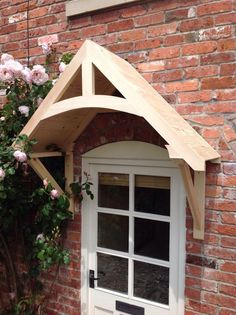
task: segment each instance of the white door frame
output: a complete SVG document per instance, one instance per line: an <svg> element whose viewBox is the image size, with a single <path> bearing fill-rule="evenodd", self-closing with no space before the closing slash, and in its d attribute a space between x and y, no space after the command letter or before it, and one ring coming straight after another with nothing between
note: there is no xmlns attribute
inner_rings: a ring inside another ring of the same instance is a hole
<svg viewBox="0 0 236 315"><path fill-rule="evenodd" d="M178 166L172 161L169 158L166 150L154 145L136 141L123 141L119 142L107 144L92 150L83 155L82 160L82 173L87 172L89 175L91 166L108 165L123 165L152 167L173 169L171 170L175 173L179 173ZM81 315L92 315L88 313L88 290L89 286L88 281L88 272L89 252L90 242L88 229L91 218L91 214L88 210L91 206L91 200L85 195L82 205L81 240ZM179 245L178 250L179 254L178 259L178 268L179 272L178 283L178 315L184 315L184 292L185 270L185 220L186 198L183 186L181 174L179 174L181 196L179 199L178 211L179 221ZM82 180L83 182L85 179L84 174Z"/></svg>

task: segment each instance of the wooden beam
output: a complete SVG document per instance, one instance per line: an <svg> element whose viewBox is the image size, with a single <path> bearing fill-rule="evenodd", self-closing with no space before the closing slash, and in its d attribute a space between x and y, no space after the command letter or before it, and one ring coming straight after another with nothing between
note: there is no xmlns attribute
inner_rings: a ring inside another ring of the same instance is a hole
<svg viewBox="0 0 236 315"><path fill-rule="evenodd" d="M29 160L29 164L34 170L39 177L43 180L43 179L47 179L51 184L53 187L53 188L57 189L60 194L64 193L62 189L53 177L48 171L42 163L38 158L34 158Z"/></svg>
<svg viewBox="0 0 236 315"><path fill-rule="evenodd" d="M191 175L190 168L185 161L181 160L178 163L182 176L186 192L187 198L193 219L193 237L197 239L204 239L204 231L205 209L205 172L195 172L195 179L194 183Z"/></svg>
<svg viewBox="0 0 236 315"><path fill-rule="evenodd" d="M89 59L85 59L82 64L82 95L85 96L90 96L95 94L95 71L94 67L92 63Z"/></svg>
<svg viewBox="0 0 236 315"><path fill-rule="evenodd" d="M65 176L66 180L65 187L66 192L68 192L70 196L69 199L70 203L70 207L69 210L74 213L75 208L74 197L72 196L72 192L70 186L70 185L74 180L74 174L73 169L74 165L73 158L73 152L66 152L65 161Z"/></svg>
<svg viewBox="0 0 236 315"><path fill-rule="evenodd" d="M35 159L36 158L51 157L61 156L65 153L61 152L54 152L46 151L44 152L34 152L30 154L30 157Z"/></svg>

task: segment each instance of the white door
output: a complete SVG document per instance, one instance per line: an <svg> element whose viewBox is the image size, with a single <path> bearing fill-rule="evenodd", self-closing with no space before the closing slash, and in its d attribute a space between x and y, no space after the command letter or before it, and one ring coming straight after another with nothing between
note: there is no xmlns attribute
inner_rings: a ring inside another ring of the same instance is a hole
<svg viewBox="0 0 236 315"><path fill-rule="evenodd" d="M141 165L132 165L129 160L129 165L125 165L124 160L120 166L112 161L106 165L101 163L88 163L87 167L93 182L94 201L86 199L83 206L82 251L83 258L82 265L82 314L93 315L106 315L110 314L119 315L181 315L183 311L180 306L183 268L180 264L181 239L180 234L180 223L182 213L180 209L183 192L181 178L177 169L165 167L147 166L151 163L142 161Z"/></svg>

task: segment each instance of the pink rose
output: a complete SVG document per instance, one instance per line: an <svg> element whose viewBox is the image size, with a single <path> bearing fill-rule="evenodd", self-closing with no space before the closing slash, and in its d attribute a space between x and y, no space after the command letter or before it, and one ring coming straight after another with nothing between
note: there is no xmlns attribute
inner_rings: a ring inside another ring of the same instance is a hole
<svg viewBox="0 0 236 315"><path fill-rule="evenodd" d="M15 159L19 162L25 162L27 161L27 157L26 153L23 152L19 150L18 150L16 151L15 151L13 155Z"/></svg>
<svg viewBox="0 0 236 315"><path fill-rule="evenodd" d="M2 181L5 177L5 172L0 166L0 181Z"/></svg>
<svg viewBox="0 0 236 315"><path fill-rule="evenodd" d="M30 116L29 115L29 108L30 107L26 106L22 105L24 106L19 106L18 109L20 113L26 117Z"/></svg>
<svg viewBox="0 0 236 315"><path fill-rule="evenodd" d="M53 189L50 194L52 200L53 198L53 200L59 198L60 194L56 189Z"/></svg>
<svg viewBox="0 0 236 315"><path fill-rule="evenodd" d="M23 80L29 84L33 83L32 82L32 77L31 70L27 67L26 67L21 71L21 75L23 79Z"/></svg>
<svg viewBox="0 0 236 315"><path fill-rule="evenodd" d="M0 119L0 121L5 121L5 117L3 116L1 116Z"/></svg>
<svg viewBox="0 0 236 315"><path fill-rule="evenodd" d="M5 53L3 55L2 53L1 60L2 65L3 64L8 61L10 60L14 60L14 57L12 55Z"/></svg>
<svg viewBox="0 0 236 315"><path fill-rule="evenodd" d="M20 76L23 69L23 65L19 62L14 60L8 60L10 61L6 61L4 65L6 66L8 70L12 72L16 77L19 77Z"/></svg>
<svg viewBox="0 0 236 315"><path fill-rule="evenodd" d="M12 71L5 65L0 65L0 81L7 82L12 81L14 77L14 75Z"/></svg>
<svg viewBox="0 0 236 315"><path fill-rule="evenodd" d="M40 65L35 65L32 70L31 72L33 84L34 82L37 85L43 85L49 78L44 67Z"/></svg>
<svg viewBox="0 0 236 315"><path fill-rule="evenodd" d="M64 72L65 68L66 68L66 64L63 62L61 62L59 66L59 69L60 73Z"/></svg>

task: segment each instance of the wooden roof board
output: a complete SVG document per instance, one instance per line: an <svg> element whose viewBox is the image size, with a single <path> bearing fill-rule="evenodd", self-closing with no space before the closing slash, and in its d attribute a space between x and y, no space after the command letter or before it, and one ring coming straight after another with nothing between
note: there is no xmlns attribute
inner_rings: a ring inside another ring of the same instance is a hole
<svg viewBox="0 0 236 315"><path fill-rule="evenodd" d="M86 40L80 49L36 112L22 131L22 132L31 136L41 137L41 132L38 128L41 120L49 119L52 115L56 115L58 105L58 113L57 117L66 113L66 108L62 109L62 102L67 106L70 111L73 106L73 110L85 107L89 109L89 103L83 105L78 101L77 105L69 106L69 99L64 100L64 96L80 95L83 84L93 84L90 78L87 82L78 82L78 94L75 92L69 93L71 85L76 91L76 80L86 80L86 74L81 76L79 70L84 65L88 66L90 64L95 67L93 74L95 73L94 83L98 88L90 88L91 92L95 91L102 94L112 94L115 88L123 95L128 105L124 107L124 111L144 117L166 141L169 144L168 149L171 158L180 158L186 161L194 170L201 171L205 171L205 161L217 159L221 157L158 93L129 63L112 53L91 41ZM110 109L114 109L121 110L121 106L117 106L111 103ZM68 123L72 133L74 128L72 124ZM62 133L57 136L62 137ZM109 108L109 104L107 104L107 109Z"/></svg>

